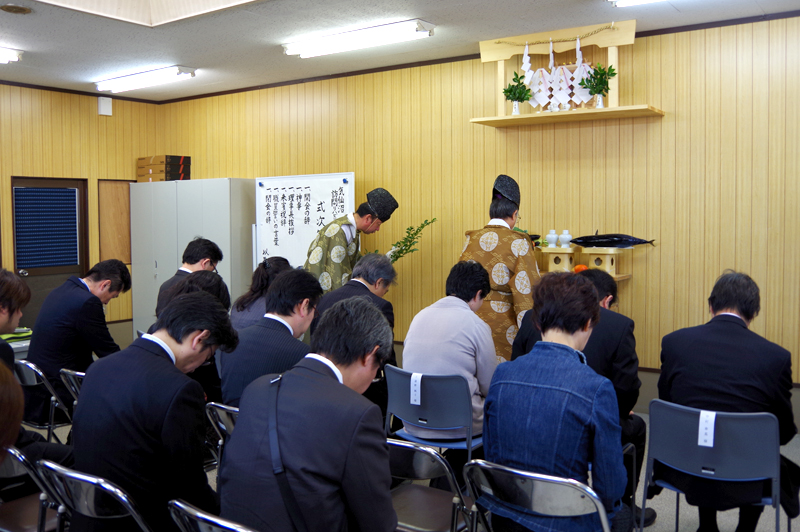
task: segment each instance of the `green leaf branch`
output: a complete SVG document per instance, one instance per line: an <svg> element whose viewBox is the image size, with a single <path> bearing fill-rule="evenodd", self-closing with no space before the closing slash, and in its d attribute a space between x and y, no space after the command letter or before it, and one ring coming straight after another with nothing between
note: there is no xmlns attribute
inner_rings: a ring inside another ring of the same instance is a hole
<svg viewBox="0 0 800 532"><path fill-rule="evenodd" d="M510 83L507 88L503 89L503 93L507 101L525 102L531 99L532 95L531 91L523 82L523 78L518 75L515 70L513 78L513 83Z"/></svg>
<svg viewBox="0 0 800 532"><path fill-rule="evenodd" d="M401 240L395 243L387 254L393 264L394 263L405 255L418 251L418 249L414 247L419 241L421 237L421 234L425 227L435 222L436 218L431 219L433 220L425 220L416 228L412 226L406 229L406 236Z"/></svg>
<svg viewBox="0 0 800 532"><path fill-rule="evenodd" d="M607 70L602 67L602 64L598 63L592 74L583 79L579 83L580 86L589 90L590 95L596 95L607 96L609 89L609 80L617 75L613 66L609 66Z"/></svg>

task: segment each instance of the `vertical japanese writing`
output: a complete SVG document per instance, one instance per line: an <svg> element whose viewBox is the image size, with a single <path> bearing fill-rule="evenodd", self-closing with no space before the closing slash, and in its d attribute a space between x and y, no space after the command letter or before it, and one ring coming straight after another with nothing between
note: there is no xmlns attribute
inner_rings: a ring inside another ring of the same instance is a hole
<svg viewBox="0 0 800 532"><path fill-rule="evenodd" d="M325 205L323 201L318 202L316 212L319 213L323 213L318 215L316 225L318 227L323 227L325 224Z"/></svg>
<svg viewBox="0 0 800 532"><path fill-rule="evenodd" d="M277 247L279 244L279 235L278 226L279 228L278 219L278 214L280 194L276 193L273 196L273 230L274 238L273 242Z"/></svg>
<svg viewBox="0 0 800 532"><path fill-rule="evenodd" d="M345 209L344 190L343 186L338 188L331 191L331 199L330 204L332 212L332 217L336 218L344 214Z"/></svg>
<svg viewBox="0 0 800 532"><path fill-rule="evenodd" d="M289 210L288 215L288 233L290 236L294 235L294 202L295 194L291 192L288 197ZM292 186L289 191L293 190Z"/></svg>
<svg viewBox="0 0 800 532"><path fill-rule="evenodd" d="M280 223L281 227L286 227L287 223L287 213L286 209L287 205L287 197L285 193L285 188L284 191L281 195L281 212Z"/></svg>

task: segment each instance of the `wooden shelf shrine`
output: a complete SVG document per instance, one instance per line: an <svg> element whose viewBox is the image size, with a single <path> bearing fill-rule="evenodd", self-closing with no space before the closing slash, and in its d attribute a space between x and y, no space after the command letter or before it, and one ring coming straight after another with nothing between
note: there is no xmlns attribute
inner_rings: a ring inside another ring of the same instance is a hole
<svg viewBox="0 0 800 532"><path fill-rule="evenodd" d="M496 95L497 118L506 116L506 101L503 92L507 82L505 64L506 60L516 55L523 54L527 44L529 55L540 54L549 54L551 44L555 53L575 49L577 36L581 38L581 47L596 46L608 49L607 63L615 68L618 74L622 74L619 67L619 47L633 44L636 34L636 20L626 20L625 21L536 33L479 42L481 53L481 62L497 62ZM611 108L619 107L619 75L609 79L609 89L606 105ZM507 127L527 125L523 122L512 122L505 126L483 123L495 119L477 118L471 121L494 127ZM555 122L569 122L581 120L598 120L594 118L556 119ZM549 120L535 123L546 124L553 122ZM664 113L656 109L663 117ZM556 115L561 113L546 113Z"/></svg>
<svg viewBox="0 0 800 532"><path fill-rule="evenodd" d="M630 118L653 117L662 118L665 113L661 110L648 105L632 105L634 106L613 107L598 109L578 109L567 111L551 112L545 111L529 114L500 116L496 117L474 118L469 121L473 123L498 128L517 127L531 125L599 120Z"/></svg>
<svg viewBox="0 0 800 532"><path fill-rule="evenodd" d="M546 272L571 272L576 264L574 256L576 251L575 247L565 248L559 247L537 247L547 259Z"/></svg>
<svg viewBox="0 0 800 532"><path fill-rule="evenodd" d="M604 270L611 275L617 282L631 279L633 274L618 274L616 268L617 256L622 254L623 250L628 248L597 248L574 246L569 248L551 247L535 247L541 252L546 263L542 265L544 269L541 273L562 272L571 272L579 263L575 258L576 253L580 254L581 263L585 260L587 267Z"/></svg>

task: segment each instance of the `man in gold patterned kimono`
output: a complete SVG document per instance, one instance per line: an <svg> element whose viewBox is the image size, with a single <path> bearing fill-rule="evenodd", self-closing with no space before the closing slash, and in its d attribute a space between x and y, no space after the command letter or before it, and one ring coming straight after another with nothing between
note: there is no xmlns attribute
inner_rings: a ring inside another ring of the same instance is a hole
<svg viewBox="0 0 800 532"><path fill-rule="evenodd" d="M321 229L309 247L307 259L303 267L317 278L325 294L340 287L349 281L353 268L362 255L360 251L360 233L371 234L379 231L382 224L387 221L399 205L389 192L382 188L376 188L367 194L367 201L361 204L355 212L335 219Z"/></svg>
<svg viewBox="0 0 800 532"><path fill-rule="evenodd" d="M499 175L495 181L489 213L491 219L485 228L466 232L466 241L459 261L473 260L483 265L489 273L492 291L476 314L491 327L498 361L510 360L512 346L525 312L533 307L532 288L541 278L528 234L512 231L517 222L520 197L519 186L510 176Z"/></svg>

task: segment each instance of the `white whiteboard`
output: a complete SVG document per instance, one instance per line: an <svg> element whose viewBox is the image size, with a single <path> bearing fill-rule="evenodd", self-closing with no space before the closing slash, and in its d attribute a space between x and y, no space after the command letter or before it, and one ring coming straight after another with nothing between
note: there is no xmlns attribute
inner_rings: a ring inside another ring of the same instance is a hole
<svg viewBox="0 0 800 532"><path fill-rule="evenodd" d="M355 211L354 198L354 172L256 178L256 231L257 245L255 260L259 262L267 257L280 256L286 258L294 268L303 265L306 259L308 248L321 227L341 216Z"/></svg>

